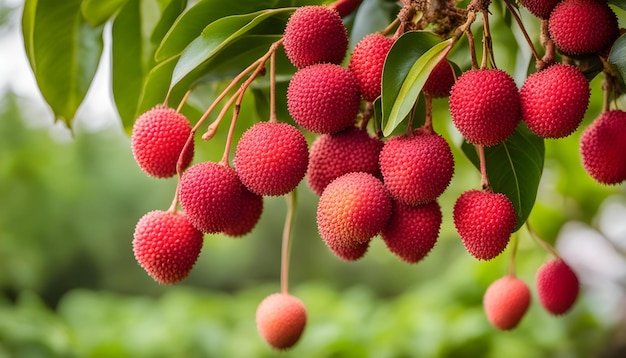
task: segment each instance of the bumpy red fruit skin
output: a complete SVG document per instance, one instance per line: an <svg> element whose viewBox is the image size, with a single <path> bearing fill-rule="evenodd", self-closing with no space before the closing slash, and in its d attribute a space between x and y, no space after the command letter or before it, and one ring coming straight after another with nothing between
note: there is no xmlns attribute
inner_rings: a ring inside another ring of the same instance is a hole
<svg viewBox="0 0 626 358"><path fill-rule="evenodd" d="M200 253L203 242L203 234L190 223L183 212L174 213L156 210L144 215L137 223L134 234L133 251L136 259L142 268L156 281L163 284L174 284L186 278L194 265Z"/></svg>
<svg viewBox="0 0 626 358"><path fill-rule="evenodd" d="M510 200L503 194L477 190L470 190L463 193L456 201L453 210L453 218L456 229L463 242L466 249L471 255L480 260L491 260L503 252L507 245L511 234L516 224L516 213Z"/></svg>
<svg viewBox="0 0 626 358"><path fill-rule="evenodd" d="M573 270L561 259L556 259L547 262L540 267L537 272L536 279L537 291L540 302L545 309L552 314L559 315L566 313L573 305L578 297L579 289L579 281Z"/></svg>
<svg viewBox="0 0 626 358"><path fill-rule="evenodd" d="M307 319L307 315L306 308L301 300L291 295L284 293L275 293L266 297L259 305L256 312L256 320L257 328L260 334L269 345L278 350L285 350L290 348L296 344L300 338L306 325Z"/></svg>
<svg viewBox="0 0 626 358"><path fill-rule="evenodd" d="M386 142L380 154L379 162L385 186L394 198L408 205L416 205L426 203L434 200L442 194L448 186L454 173L454 159L450 147L444 138L436 134L431 134L419 129L409 136L405 135L392 138Z"/></svg>
<svg viewBox="0 0 626 358"><path fill-rule="evenodd" d="M555 6L549 17L549 29L550 35L556 46L563 53L574 55L590 54L599 52L609 47L619 35L619 28L617 18L606 1L588 0L564 0Z"/></svg>
<svg viewBox="0 0 626 358"><path fill-rule="evenodd" d="M455 73L450 63L445 59L443 59L435 66L424 85L422 91L434 98L440 98L449 97L451 89L455 82Z"/></svg>
<svg viewBox="0 0 626 358"><path fill-rule="evenodd" d="M340 131L353 125L360 108L360 95L355 77L348 69L332 64L317 64L298 70L291 79L287 92L288 111L296 123L305 129L320 134L332 133Z"/></svg>
<svg viewBox="0 0 626 358"><path fill-rule="evenodd" d="M626 112L617 110L602 113L591 125L590 125L583 131L580 141L580 152L583 165L588 174L597 181L603 184L617 184L626 180L626 160L623 159L626 152Z"/></svg>
<svg viewBox="0 0 626 358"><path fill-rule="evenodd" d="M368 242L385 227L391 213L391 200L382 182L370 174L359 172L346 174L336 179L327 186L319 199L317 211L317 224L320 235L329 247L333 246L346 247L354 247Z"/></svg>
<svg viewBox="0 0 626 358"><path fill-rule="evenodd" d="M367 131L358 129L353 126L339 133L320 135L313 143L310 150L310 158L307 173L307 182L309 186L317 195L321 195L326 186L335 179L342 175L352 172L364 172L369 173L377 177L381 177L378 161L379 155L384 144L380 139L368 136Z"/></svg>
<svg viewBox="0 0 626 358"><path fill-rule="evenodd" d="M364 242L366 243L345 246L341 245L341 243L337 241L326 241L327 246L335 256L345 261L356 261L362 258L366 253L369 247L370 242Z"/></svg>
<svg viewBox="0 0 626 358"><path fill-rule="evenodd" d="M185 211L191 223L199 230L206 233L217 233L236 224L241 208L243 186L232 168L215 162L203 162L194 165L184 172L179 183L179 197L181 205Z"/></svg>
<svg viewBox="0 0 626 358"><path fill-rule="evenodd" d="M309 156L308 145L304 136L297 128L286 123L260 122L249 128L242 136L237 144L234 165L238 175L243 184L251 191L259 195L270 196L280 196L292 191L304 177L307 169Z"/></svg>
<svg viewBox="0 0 626 358"><path fill-rule="evenodd" d="M394 43L394 39L376 33L365 36L355 47L351 56L349 64L349 69L354 73L364 100L372 102L381 94L383 68L386 57Z"/></svg>
<svg viewBox="0 0 626 358"><path fill-rule="evenodd" d="M468 71L462 74L452 88L449 101L450 109L454 125L469 142L479 145L491 146L499 144L508 138L514 131L520 120L520 105L519 92L513 78L504 71L496 69L480 69Z"/></svg>
<svg viewBox="0 0 626 358"><path fill-rule="evenodd" d="M402 260L408 263L416 263L423 259L436 244L442 220L442 213L439 204L435 201L426 204L415 206L409 206L394 200L392 214L387 224L386 228L382 231L381 235L385 243L389 250Z"/></svg>
<svg viewBox="0 0 626 358"><path fill-rule="evenodd" d="M287 56L294 66L300 68L319 63L329 63L340 64L345 56L348 46L347 30L336 10L323 6L304 6L295 11L289 20L285 28L283 45Z"/></svg>
<svg viewBox="0 0 626 358"><path fill-rule="evenodd" d="M525 282L514 276L505 276L493 282L486 291L483 298L483 308L490 323L495 327L501 330L510 330L516 327L525 314L529 306L531 297L529 289Z"/></svg>
<svg viewBox="0 0 626 358"><path fill-rule="evenodd" d="M185 116L170 108L156 107L141 115L134 124L131 136L131 145L134 157L140 168L149 175L158 178L168 178L176 174L176 167L178 159L191 132L191 125ZM193 157L194 152L193 141L183 156L183 169L189 165Z"/></svg>
<svg viewBox="0 0 626 358"><path fill-rule="evenodd" d="M235 223L225 228L222 232L228 236L235 237L240 237L246 235L252 231L258 222L263 210L263 197L254 193L253 193L244 187L242 190L241 208L237 219Z"/></svg>
<svg viewBox="0 0 626 358"><path fill-rule="evenodd" d="M561 0L520 0L521 4L532 14L541 19L548 19L552 10Z"/></svg>
<svg viewBox="0 0 626 358"><path fill-rule="evenodd" d="M590 99L590 88L587 80L583 73L574 66L563 64L555 64L542 71L530 75L525 81L520 91L522 118L532 132L543 138L562 138L570 135L578 128L585 114Z"/></svg>

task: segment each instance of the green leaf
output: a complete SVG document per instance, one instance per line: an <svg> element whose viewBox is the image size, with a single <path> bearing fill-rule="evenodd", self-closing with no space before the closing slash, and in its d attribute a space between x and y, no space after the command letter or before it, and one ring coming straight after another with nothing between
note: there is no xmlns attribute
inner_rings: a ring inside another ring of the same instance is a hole
<svg viewBox="0 0 626 358"><path fill-rule="evenodd" d="M522 121L512 136L504 142L498 145L490 147L485 147L485 158L489 182L494 192L504 193L512 202L516 210L517 220L515 231L519 229L525 222L533 208L543 170L545 151L543 139L533 134ZM476 168L480 170L479 158L475 146L465 141L462 145L462 150Z"/></svg>
<svg viewBox="0 0 626 358"><path fill-rule="evenodd" d="M618 38L615 42L612 47L608 58L608 62L616 66L623 80L626 81L626 34Z"/></svg>
<svg viewBox="0 0 626 358"><path fill-rule="evenodd" d="M109 0L105 1L99 0L85 0L81 5L81 11L84 18L93 26L102 25L118 12L128 0Z"/></svg>
<svg viewBox="0 0 626 358"><path fill-rule="evenodd" d="M94 27L88 24L81 14L81 0L58 1L52 0L26 0L22 20L25 49L39 88L43 96L52 109L57 120L61 119L69 126L79 106L82 102L93 79L99 62L103 47L102 34L102 26Z"/></svg>
<svg viewBox="0 0 626 358"><path fill-rule="evenodd" d="M452 42L452 39L441 42L439 37L431 33L419 31L406 33L396 40L386 59L383 72L382 87L383 135L388 136L405 118L409 113L430 73L439 61L444 58Z"/></svg>
<svg viewBox="0 0 626 358"><path fill-rule="evenodd" d="M626 11L626 0L609 0L608 3L611 4L612 4L620 8L621 9Z"/></svg>

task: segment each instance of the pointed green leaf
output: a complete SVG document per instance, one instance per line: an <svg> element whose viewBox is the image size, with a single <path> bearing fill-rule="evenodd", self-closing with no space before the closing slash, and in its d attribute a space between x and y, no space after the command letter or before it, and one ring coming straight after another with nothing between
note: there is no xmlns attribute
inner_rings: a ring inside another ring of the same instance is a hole
<svg viewBox="0 0 626 358"><path fill-rule="evenodd" d="M79 106L82 102L93 79L99 62L103 47L102 34L102 27L93 27L84 20L80 10L81 0L68 0L60 2L53 0L26 0L22 20L25 49L39 88L43 96L54 112L55 118L64 120L69 127Z"/></svg>
<svg viewBox="0 0 626 358"><path fill-rule="evenodd" d="M623 10L626 10L626 0L609 0L608 3L616 6Z"/></svg>
<svg viewBox="0 0 626 358"><path fill-rule="evenodd" d="M616 66L621 76L623 81L626 81L626 33L616 40L612 47L608 58L608 62Z"/></svg>
<svg viewBox="0 0 626 358"><path fill-rule="evenodd" d="M534 205L540 180L542 176L545 154L544 140L531 132L522 121L512 136L503 143L492 147L485 147L485 157L489 181L493 191L505 194L511 201L515 208L517 216L516 231L523 225L530 214ZM465 141L462 145L462 150L476 168L480 170L479 158L475 146Z"/></svg>
<svg viewBox="0 0 626 358"><path fill-rule="evenodd" d="M446 54L452 43L452 39L441 42L439 37L429 32L417 31L406 33L396 40L386 59L383 72L382 85L382 106L383 116L382 123L384 136L390 135L393 131L408 115L431 71Z"/></svg>
<svg viewBox="0 0 626 358"><path fill-rule="evenodd" d="M84 18L93 26L102 25L117 13L123 6L127 0L109 0L105 1L99 0L84 0L81 6L81 10Z"/></svg>

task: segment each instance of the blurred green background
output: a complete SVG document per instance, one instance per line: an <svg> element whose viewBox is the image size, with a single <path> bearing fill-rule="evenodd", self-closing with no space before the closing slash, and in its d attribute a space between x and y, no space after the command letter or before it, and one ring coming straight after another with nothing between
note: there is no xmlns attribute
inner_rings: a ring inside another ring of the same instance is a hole
<svg viewBox="0 0 626 358"><path fill-rule="evenodd" d="M456 172L450 187L440 200L445 217L439 242L426 259L414 266L402 263L386 250L383 241L376 237L364 259L349 264L334 257L319 238L315 222L316 198L304 183L299 187L290 279L291 292L302 299L308 308L309 322L303 337L294 349L285 353L273 352L257 334L253 315L262 297L279 290L281 232L286 209L285 198L265 198L265 211L254 233L239 239L207 234L201 255L187 280L175 286L157 285L134 261L131 244L135 222L147 211L169 207L176 181L146 178L133 161L128 137L114 117L98 126L89 126L90 118L100 115L94 107L83 107L71 134L53 121L37 92L25 93L15 81L34 81L28 74L0 86L0 357L591 357L626 357L626 198L623 186L603 187L590 180L581 166L577 150L580 131L564 140L546 142L546 165L536 206L529 220L542 237L553 244L579 274L583 292L573 310L561 318L548 315L538 303L534 287L534 272L550 256L534 243L524 228L513 236L519 243L516 265L518 275L528 283L534 295L530 310L516 330L500 333L489 325L482 311L482 294L491 282L507 273L510 250L491 262L478 262L467 254L452 225L451 209L460 192L479 186L480 176L455 146ZM0 44L4 50L19 37L20 1L0 0ZM495 39L502 55L499 66L515 73L518 53L512 32L506 32ZM459 136L452 130L445 100L436 100L434 116L438 130L454 143ZM196 161L219 158L224 144L218 136L215 143L198 143ZM583 126L591 122L600 110L600 77L592 81L593 98ZM24 55L0 51L1 64ZM254 112L249 98L242 112ZM456 53L456 61L462 66L467 59Z"/></svg>

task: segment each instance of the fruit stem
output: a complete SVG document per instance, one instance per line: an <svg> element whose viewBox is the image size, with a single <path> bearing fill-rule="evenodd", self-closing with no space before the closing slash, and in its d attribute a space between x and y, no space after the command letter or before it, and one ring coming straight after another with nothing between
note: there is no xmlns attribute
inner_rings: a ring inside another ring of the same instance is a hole
<svg viewBox="0 0 626 358"><path fill-rule="evenodd" d="M288 294L289 265L291 246L291 229L296 207L297 201L296 188L286 196L287 206L287 212L284 225L282 237L281 260L281 275L280 279L281 283L281 293Z"/></svg>
<svg viewBox="0 0 626 358"><path fill-rule="evenodd" d="M476 51L475 47L474 38L471 29L470 30L469 26L465 32L468 39L468 43L470 48L471 61L472 65L472 69L478 69L478 64L476 56Z"/></svg>
<svg viewBox="0 0 626 358"><path fill-rule="evenodd" d="M546 67L546 64L536 50L530 37L527 32L523 23L519 15L515 10L514 6L511 4L511 0L504 0L505 3L509 11L514 18L518 25L521 31L529 46L532 53L536 60L536 67L538 71Z"/></svg>
<svg viewBox="0 0 626 358"><path fill-rule="evenodd" d="M366 104L363 113L361 122L359 128L362 130L366 130L370 119L373 117L374 109L374 107L372 102L366 102Z"/></svg>
<svg viewBox="0 0 626 358"><path fill-rule="evenodd" d="M545 241L539 237L539 236L530 225L529 221L526 221L526 226L531 236L543 249L552 254L555 258L559 259L561 258L557 251L549 244Z"/></svg>
<svg viewBox="0 0 626 358"><path fill-rule="evenodd" d="M350 14L354 11L359 7L363 0L338 0L328 5L328 7L336 10L342 18Z"/></svg>
<svg viewBox="0 0 626 358"><path fill-rule="evenodd" d="M486 69L488 65L488 61L490 62L493 69L497 68L493 51L492 42L492 38L490 33L489 16L488 18L489 13L485 10L481 11L483 18L483 29L484 27L483 36L483 50L481 68Z"/></svg>
<svg viewBox="0 0 626 358"><path fill-rule="evenodd" d="M275 57L275 50L270 57L270 105L270 115L269 122L273 123L277 123L276 106L276 80Z"/></svg>
<svg viewBox="0 0 626 358"><path fill-rule="evenodd" d="M237 100L233 109L233 113L229 130L227 137L225 146L223 156L219 163L225 166L229 166L229 159L230 147L231 147L237 120L240 112L241 105L245 91L244 87L248 81L242 85L236 95ZM225 106L223 111L229 107ZM231 97L235 99L235 96ZM229 105L230 103L233 101L229 101Z"/></svg>
<svg viewBox="0 0 626 358"><path fill-rule="evenodd" d="M492 192L492 189L489 183L488 175L487 174L486 161L484 147L483 145L476 145L477 151L478 149L480 167L481 177L481 186L483 190Z"/></svg>
<svg viewBox="0 0 626 358"><path fill-rule="evenodd" d="M512 237L512 241L511 254L509 263L508 274L509 276L514 277L516 276L515 267L515 259L518 246L518 235L519 234L515 233L511 235Z"/></svg>
<svg viewBox="0 0 626 358"><path fill-rule="evenodd" d="M176 110L177 114L178 112L179 114L183 107L191 93L191 90L188 90L183 97ZM168 94L169 96L169 91Z"/></svg>
<svg viewBox="0 0 626 358"><path fill-rule="evenodd" d="M422 127L425 133L430 134L434 134L435 132L432 122L432 97L428 94L424 93L425 101L425 121Z"/></svg>
<svg viewBox="0 0 626 358"><path fill-rule="evenodd" d="M536 63L536 67L538 71L554 63L555 59L555 51L556 51L554 43L550 37L549 30L549 24L548 20L541 20L541 28L540 41L545 51L544 55L542 59Z"/></svg>
<svg viewBox="0 0 626 358"><path fill-rule="evenodd" d="M399 25L400 21L397 17L396 19L389 24L384 30L380 31L380 34L385 36L392 32L392 31L395 27Z"/></svg>

